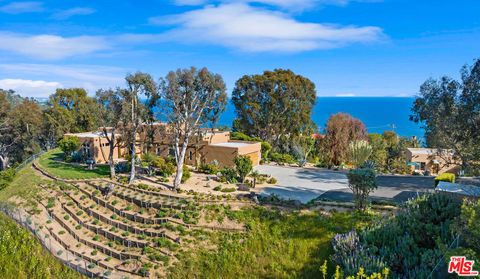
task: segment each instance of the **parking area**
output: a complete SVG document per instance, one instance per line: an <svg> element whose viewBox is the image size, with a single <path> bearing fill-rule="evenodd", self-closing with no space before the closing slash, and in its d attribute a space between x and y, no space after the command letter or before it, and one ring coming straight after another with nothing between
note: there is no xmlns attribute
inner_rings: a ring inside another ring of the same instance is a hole
<svg viewBox="0 0 480 279"><path fill-rule="evenodd" d="M319 196L326 199L340 201L351 201L353 196L352 192L348 187L348 181L345 172L314 168L300 168L264 165L256 167L259 172L272 175L278 181L277 185L263 185L257 190L260 194L267 195L275 194L282 198L287 199L299 200L300 202L305 203ZM413 176L402 176L382 175L377 178L378 187L371 196L372 199L399 202L404 201L420 193L424 192L433 191L433 177Z"/></svg>

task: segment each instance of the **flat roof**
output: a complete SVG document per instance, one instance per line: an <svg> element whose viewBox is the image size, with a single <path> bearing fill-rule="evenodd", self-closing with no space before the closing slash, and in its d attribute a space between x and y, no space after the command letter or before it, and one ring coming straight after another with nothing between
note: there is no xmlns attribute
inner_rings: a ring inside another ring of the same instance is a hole
<svg viewBox="0 0 480 279"><path fill-rule="evenodd" d="M253 143L243 142L227 142L223 143L220 143L210 144L210 146L229 147L232 148L238 148L251 145Z"/></svg>
<svg viewBox="0 0 480 279"><path fill-rule="evenodd" d="M445 149L427 148L406 148L413 154L417 154L432 155L443 154L447 153L451 155L454 153L452 149Z"/></svg>
<svg viewBox="0 0 480 279"><path fill-rule="evenodd" d="M99 131L95 132L91 132L77 133L67 133L66 135L70 136L74 136L86 138L93 138L104 137L104 133ZM106 133L110 136L113 134L111 133Z"/></svg>
<svg viewBox="0 0 480 279"><path fill-rule="evenodd" d="M480 197L480 187L472 185L453 183L446 182L442 181L441 180L436 188L439 191L453 193L463 195L465 196Z"/></svg>

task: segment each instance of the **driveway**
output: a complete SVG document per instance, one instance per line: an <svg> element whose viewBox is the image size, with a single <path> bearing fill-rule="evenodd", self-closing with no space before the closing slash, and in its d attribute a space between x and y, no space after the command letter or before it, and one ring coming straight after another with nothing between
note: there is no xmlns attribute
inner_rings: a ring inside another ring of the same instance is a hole
<svg viewBox="0 0 480 279"><path fill-rule="evenodd" d="M319 196L326 199L340 201L352 201L353 194L348 187L348 181L345 172L314 168L302 168L262 165L255 168L261 173L269 174L276 178L278 182L274 186L268 185L263 186L258 190L260 194L266 195L275 194L285 199L299 200L300 202L305 203ZM378 188L371 195L372 199L399 202L404 201L420 193L433 190L433 177L409 176L377 176Z"/></svg>

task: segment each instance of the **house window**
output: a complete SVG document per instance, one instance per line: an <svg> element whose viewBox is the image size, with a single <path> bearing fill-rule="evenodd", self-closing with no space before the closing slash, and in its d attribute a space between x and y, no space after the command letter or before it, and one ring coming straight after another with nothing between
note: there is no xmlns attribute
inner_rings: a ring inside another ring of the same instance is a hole
<svg viewBox="0 0 480 279"><path fill-rule="evenodd" d="M426 164L425 162L421 162L420 165L420 170L423 170L421 171L425 170Z"/></svg>
<svg viewBox="0 0 480 279"><path fill-rule="evenodd" d="M189 160L192 161L193 159L193 151L190 150L189 153Z"/></svg>
<svg viewBox="0 0 480 279"><path fill-rule="evenodd" d="M160 156L161 154L161 148L157 147L156 150L156 155Z"/></svg>
<svg viewBox="0 0 480 279"><path fill-rule="evenodd" d="M175 155L175 149L174 148L170 148L169 151L169 156L170 156L174 157Z"/></svg>

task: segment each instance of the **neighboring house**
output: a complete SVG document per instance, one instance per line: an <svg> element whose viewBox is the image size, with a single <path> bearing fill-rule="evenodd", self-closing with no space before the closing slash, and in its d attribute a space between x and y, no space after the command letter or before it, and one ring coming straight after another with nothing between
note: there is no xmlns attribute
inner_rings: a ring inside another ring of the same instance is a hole
<svg viewBox="0 0 480 279"><path fill-rule="evenodd" d="M416 148L408 148L406 152L406 158L407 164L411 167L412 171L418 173L435 175L447 172L457 174L460 172L462 163L455 155L454 151L449 149Z"/></svg>
<svg viewBox="0 0 480 279"><path fill-rule="evenodd" d="M257 142L239 141L230 140L230 132L224 132L216 130L206 129L202 129L199 134L194 136L190 139L185 158L185 164L194 166L216 162L222 167L227 166L234 166L234 159L238 156L247 156L251 159L254 166L259 165L261 157L261 143ZM143 154L149 152L162 157L174 156L174 135L165 123L155 123L148 125L143 125L138 133L136 146L138 154ZM80 151L91 156L98 163L105 163L108 159L108 153L109 149L107 140L103 136L101 132L94 132L92 133L66 134L72 136L78 136L82 144ZM126 154L127 150L125 147L115 148L114 159L120 159Z"/></svg>

